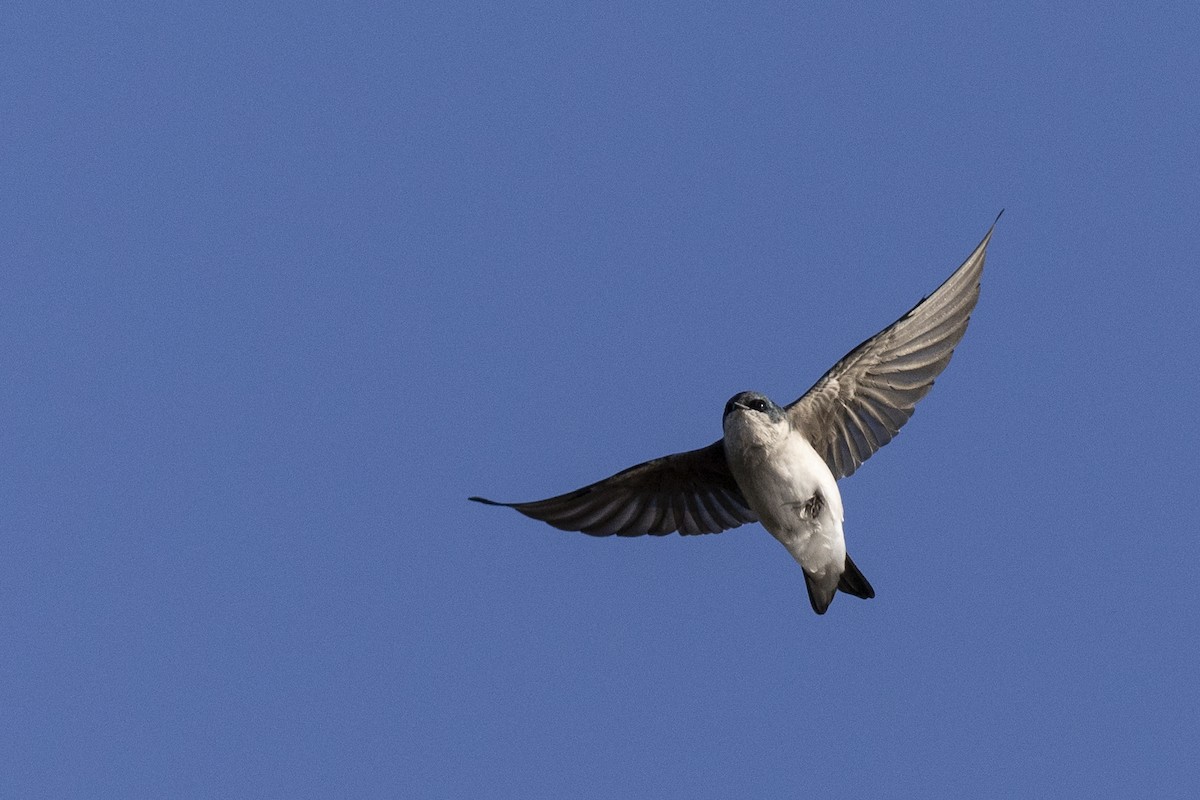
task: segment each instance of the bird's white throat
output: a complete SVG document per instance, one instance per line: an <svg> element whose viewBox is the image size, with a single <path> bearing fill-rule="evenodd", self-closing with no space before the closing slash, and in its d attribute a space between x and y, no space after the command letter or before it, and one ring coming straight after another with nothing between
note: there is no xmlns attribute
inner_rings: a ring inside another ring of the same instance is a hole
<svg viewBox="0 0 1200 800"><path fill-rule="evenodd" d="M749 455L756 451L760 452L773 450L785 440L790 432L790 422L785 418L773 422L767 414L743 410L739 410L726 415L723 425L727 452L732 451L740 455Z"/></svg>

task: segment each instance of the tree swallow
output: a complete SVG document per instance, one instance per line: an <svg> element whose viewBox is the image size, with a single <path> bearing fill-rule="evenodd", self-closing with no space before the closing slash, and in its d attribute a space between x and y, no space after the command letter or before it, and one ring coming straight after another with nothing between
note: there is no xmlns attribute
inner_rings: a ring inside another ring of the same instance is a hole
<svg viewBox="0 0 1200 800"><path fill-rule="evenodd" d="M706 447L651 460L574 491L543 500L520 503L501 503L474 496L471 501L508 507L558 528L600 536L621 536L716 533L758 520L802 566L811 605L817 614L824 614L838 589L861 598L874 598L874 589L847 554L843 533L843 505L837 484L895 436L951 359L978 299L985 252L992 234L991 228L971 255L939 288L888 327L855 347L797 400L783 408L757 392L740 392L725 404L723 419L723 438Z"/></svg>

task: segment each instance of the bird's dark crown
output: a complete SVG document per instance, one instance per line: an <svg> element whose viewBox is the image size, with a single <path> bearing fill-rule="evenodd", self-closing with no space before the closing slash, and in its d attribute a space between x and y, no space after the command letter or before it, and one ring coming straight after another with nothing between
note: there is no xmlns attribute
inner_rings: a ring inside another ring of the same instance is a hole
<svg viewBox="0 0 1200 800"><path fill-rule="evenodd" d="M751 391L743 391L732 397L727 403L724 410L723 418L726 417L736 409L743 409L766 414L774 420L778 417L782 417L784 410L764 395L760 393Z"/></svg>

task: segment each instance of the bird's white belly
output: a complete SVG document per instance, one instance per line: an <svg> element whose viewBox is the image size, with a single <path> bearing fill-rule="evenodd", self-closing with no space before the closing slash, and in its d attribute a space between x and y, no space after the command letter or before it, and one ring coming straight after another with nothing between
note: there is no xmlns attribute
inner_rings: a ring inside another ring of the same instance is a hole
<svg viewBox="0 0 1200 800"><path fill-rule="evenodd" d="M737 448L729 457L731 469L748 502L764 526L811 575L821 576L831 569L840 576L845 560L845 548L842 528L843 508L836 482L824 461L802 437L793 433L773 448Z"/></svg>

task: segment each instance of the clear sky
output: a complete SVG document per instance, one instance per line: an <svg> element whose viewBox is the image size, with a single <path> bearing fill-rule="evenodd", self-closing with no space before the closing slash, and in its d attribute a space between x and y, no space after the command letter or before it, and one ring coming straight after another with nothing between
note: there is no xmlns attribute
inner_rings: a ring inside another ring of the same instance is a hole
<svg viewBox="0 0 1200 800"><path fill-rule="evenodd" d="M1200 219L1200 12L1195 4L719 3L108 3L9 6L0 46L0 797L1192 797L1200 780L1200 591L1196 586L1200 295L1194 232ZM849 548L879 595L869 602L841 594L823 618L811 613L798 565L756 524L715 536L593 540L465 500L471 494L526 501L574 488L642 460L715 441L725 400L747 388L790 402L850 348L900 315L960 264L1002 208L976 313L951 365L898 438L842 483Z"/></svg>

